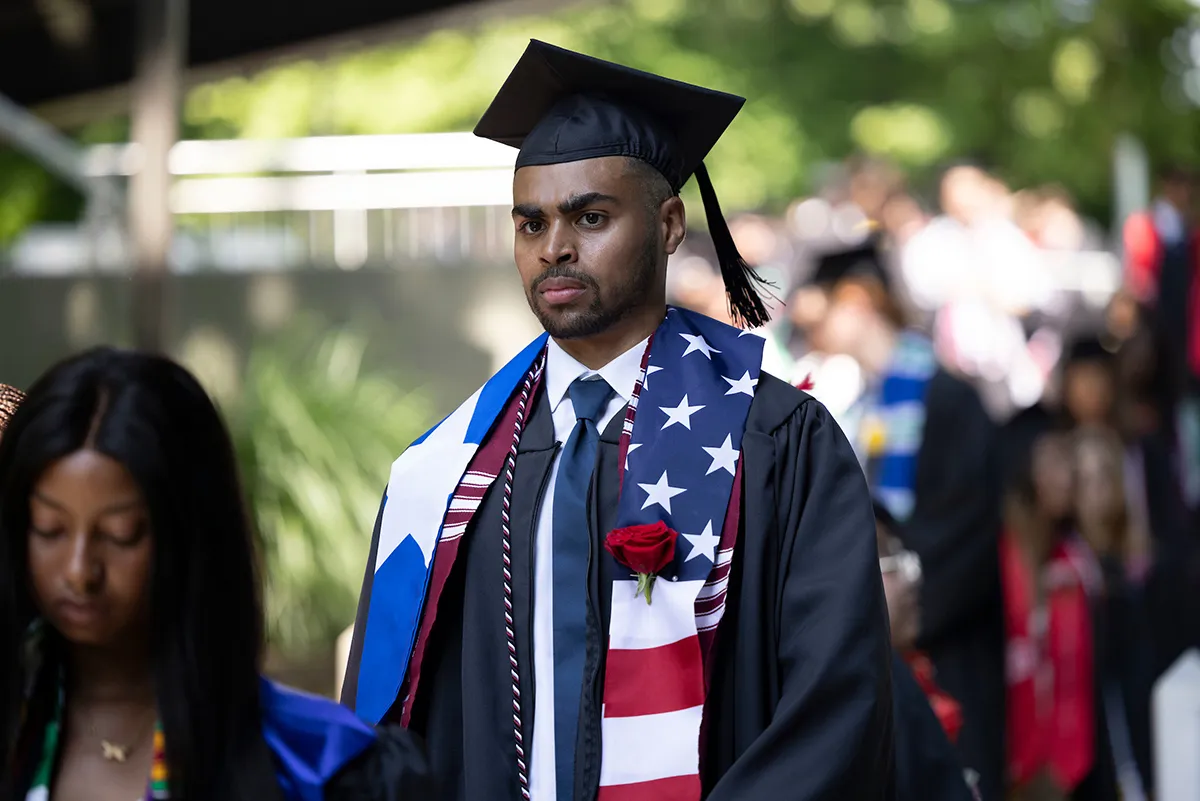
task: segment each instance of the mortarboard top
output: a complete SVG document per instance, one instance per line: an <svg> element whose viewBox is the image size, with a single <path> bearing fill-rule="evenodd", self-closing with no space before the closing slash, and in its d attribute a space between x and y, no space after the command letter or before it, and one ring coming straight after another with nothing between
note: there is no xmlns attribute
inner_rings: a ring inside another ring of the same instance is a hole
<svg viewBox="0 0 1200 801"><path fill-rule="evenodd" d="M725 222L703 160L745 103L744 98L672 80L532 40L473 132L478 136L519 148L516 169L613 156L637 158L659 170L676 194L692 175L696 176L734 317L754 327L769 321L766 309L754 286L762 281L742 259Z"/></svg>
<svg viewBox="0 0 1200 801"><path fill-rule="evenodd" d="M668 79L533 40L475 128L474 134L521 149L516 167L559 163L608 156L633 156L656 167L677 192L702 162L743 106L744 98Z"/></svg>
<svg viewBox="0 0 1200 801"><path fill-rule="evenodd" d="M819 257L809 283L830 288L844 280L855 279L870 279L879 282L883 289L890 291L891 283L877 244L873 239L853 248L829 252Z"/></svg>

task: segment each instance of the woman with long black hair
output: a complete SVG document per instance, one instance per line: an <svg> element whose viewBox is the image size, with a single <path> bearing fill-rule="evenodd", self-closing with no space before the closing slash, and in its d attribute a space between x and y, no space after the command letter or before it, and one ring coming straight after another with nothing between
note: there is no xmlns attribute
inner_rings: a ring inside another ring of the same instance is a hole
<svg viewBox="0 0 1200 801"><path fill-rule="evenodd" d="M0 756L4 757L0 798L31 801L121 801L169 798L178 801L422 801L431 797L421 746L401 730L374 731L335 703L286 690L260 677L263 631L254 537L241 493L233 450L221 417L191 374L165 358L100 348L55 366L33 386L13 417L0 445Z"/></svg>

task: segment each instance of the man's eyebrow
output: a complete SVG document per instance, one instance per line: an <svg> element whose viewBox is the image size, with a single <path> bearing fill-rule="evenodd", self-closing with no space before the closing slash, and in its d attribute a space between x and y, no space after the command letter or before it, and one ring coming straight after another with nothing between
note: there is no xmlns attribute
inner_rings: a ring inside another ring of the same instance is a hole
<svg viewBox="0 0 1200 801"><path fill-rule="evenodd" d="M541 207L535 204L527 204L518 204L513 207L512 212L512 216L516 217L535 218L539 218L545 216Z"/></svg>
<svg viewBox="0 0 1200 801"><path fill-rule="evenodd" d="M558 206L559 212L565 215L578 212L597 203L619 203L619 198L599 192L589 192L572 196Z"/></svg>
<svg viewBox="0 0 1200 801"><path fill-rule="evenodd" d="M571 196L557 206L557 211L561 214L566 215L576 213L596 204L603 203L620 203L619 199L614 196L599 192L588 192ZM542 207L533 203L522 203L514 206L512 210L512 216L535 219L544 217L545 213Z"/></svg>

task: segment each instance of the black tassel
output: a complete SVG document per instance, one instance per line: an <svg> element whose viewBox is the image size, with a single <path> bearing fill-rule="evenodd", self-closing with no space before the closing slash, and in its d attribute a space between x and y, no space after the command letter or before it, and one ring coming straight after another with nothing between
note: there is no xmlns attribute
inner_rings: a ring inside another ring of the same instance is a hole
<svg viewBox="0 0 1200 801"><path fill-rule="evenodd" d="M742 258L726 223L705 165L701 163L695 173L703 202L711 236L718 260L734 323L743 328L756 328L767 324L771 318L759 293L759 288L773 286L764 279Z"/></svg>

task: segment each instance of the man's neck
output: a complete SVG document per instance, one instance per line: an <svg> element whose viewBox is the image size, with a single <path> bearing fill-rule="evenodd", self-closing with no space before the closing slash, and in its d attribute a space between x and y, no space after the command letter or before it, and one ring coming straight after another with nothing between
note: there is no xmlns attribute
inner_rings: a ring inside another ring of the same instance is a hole
<svg viewBox="0 0 1200 801"><path fill-rule="evenodd" d="M592 337L572 339L555 339L556 343L570 356L591 370L599 370L630 349L650 336L660 325L665 314L665 308L659 308L625 318L617 325Z"/></svg>

